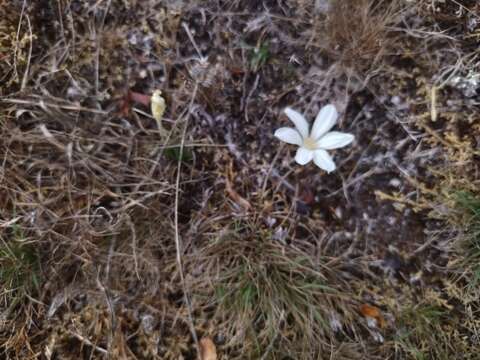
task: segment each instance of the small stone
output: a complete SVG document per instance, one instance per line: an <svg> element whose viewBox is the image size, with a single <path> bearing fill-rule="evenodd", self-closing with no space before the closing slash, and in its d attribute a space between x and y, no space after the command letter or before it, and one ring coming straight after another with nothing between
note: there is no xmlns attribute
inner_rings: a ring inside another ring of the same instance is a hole
<svg viewBox="0 0 480 360"><path fill-rule="evenodd" d="M398 96L393 96L391 99L392 104L396 105L396 106L400 105L402 101L400 97Z"/></svg>
<svg viewBox="0 0 480 360"><path fill-rule="evenodd" d="M399 188L401 185L401 180L397 178L394 178L390 180L389 185L393 187Z"/></svg>

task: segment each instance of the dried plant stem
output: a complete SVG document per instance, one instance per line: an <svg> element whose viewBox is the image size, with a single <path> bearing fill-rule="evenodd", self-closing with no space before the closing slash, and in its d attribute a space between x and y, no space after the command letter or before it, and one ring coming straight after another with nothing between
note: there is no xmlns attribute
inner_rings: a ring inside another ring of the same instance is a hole
<svg viewBox="0 0 480 360"><path fill-rule="evenodd" d="M177 173L175 189L174 220L175 237L176 255L176 259L180 275L182 288L184 295L184 300L187 307L190 329L196 348L198 354L200 354L200 346L197 334L195 329L193 317L193 313L187 286L186 286L182 260L182 249L179 231L179 221L178 217L179 199L179 194L181 171L181 167L184 147L186 132L193 102L196 96L198 86L196 83L189 106L188 110L185 116L185 122L182 134L180 146L179 155L177 166Z"/></svg>
<svg viewBox="0 0 480 360"><path fill-rule="evenodd" d="M108 351L105 349L101 347L96 345L89 340L85 337L79 334L72 331L69 331L70 334L85 344L93 348L100 353L108 355Z"/></svg>

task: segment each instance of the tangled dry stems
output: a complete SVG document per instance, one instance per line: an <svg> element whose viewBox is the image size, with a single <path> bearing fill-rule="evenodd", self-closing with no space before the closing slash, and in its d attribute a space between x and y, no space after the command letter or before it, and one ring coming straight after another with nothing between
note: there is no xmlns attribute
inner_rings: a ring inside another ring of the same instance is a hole
<svg viewBox="0 0 480 360"><path fill-rule="evenodd" d="M347 337L356 337L354 321L358 301L350 289L348 276L342 268L346 265L337 259L319 258L314 260L306 253L296 247L286 247L274 240L273 235L266 229L260 230L250 224L246 224L239 220L216 236L211 236L210 240L198 251L189 256L186 262L192 276L191 285L198 297L215 310L214 315L225 330L229 345L235 347L242 343L238 353L260 358L263 350L268 349L277 356L288 354L293 357L300 356L315 356L330 346L336 339L331 336L332 330L337 331Z"/></svg>
<svg viewBox="0 0 480 360"><path fill-rule="evenodd" d="M300 175L276 158L270 162L252 155L259 151L268 158L265 148L272 126L278 120L274 109L285 101L299 104L311 112L331 96L347 114L345 127L369 120L352 116L353 94L366 85L380 104L378 92L410 98L413 116L401 126L424 137L425 152L412 155L417 160L429 151L443 154L426 165L427 176L410 177L406 193L390 194L389 199L449 222L447 233L461 235L457 208L448 189L469 189L478 182L473 139L460 130L464 123L475 124L474 105L462 105L449 113L438 107L438 123L432 121L432 107L449 99L460 99L448 79L475 69L478 59L474 33L458 41L450 16L441 21L425 1L406 9L403 2L333 1L331 10L312 25L302 19L302 10L313 14L311 2L297 1L296 14L250 2L231 1L227 10L193 5L179 10L147 2L111 1L67 2L56 9L42 1L36 4L2 2L0 30L1 111L0 126L0 248L3 290L1 340L5 357L31 359L39 353L66 358L114 356L128 358L195 358L191 326L199 336L213 336L233 358L244 358L246 353L259 358L279 358L285 350L294 358L318 357L323 352L334 358L369 358L438 356L439 352L474 354L473 341L462 336L473 332L477 319L468 313L479 305L464 286L476 273L474 255L456 269L464 278L443 287L420 306L389 304L398 293L378 294L373 290L392 288L373 275L368 257L375 255L373 244L358 257L360 239L333 238L334 220L300 214L313 203L310 194L295 184ZM169 138L161 137L142 104L128 102L130 90L147 94L161 85L167 95ZM384 346L372 341L372 332L357 309L360 302L376 304L397 319ZM459 318L468 320L460 329L441 315L445 309L439 292L463 304ZM360 173L342 185L340 179L323 179L338 195L368 178L376 171ZM185 261L185 281L192 294L192 308L186 307L177 258ZM362 169L361 158L354 154L344 162L351 175ZM433 253L440 247L431 239L421 247ZM324 206L322 212L340 217L332 203ZM295 65L316 58L314 70ZM433 85L439 87L436 102L427 97ZM234 49L217 57L208 53L212 49ZM362 86L343 81L341 76L360 79ZM429 337L431 333L450 326L451 332ZM326 65L319 59L318 48L328 56ZM298 82L300 100L290 95ZM285 48L266 38L278 36ZM407 20L421 18L422 28ZM416 289L404 288L407 299ZM185 113L193 118L186 128ZM438 350L428 348L429 343L439 344ZM460 167L469 175L458 177ZM381 139L388 130L376 132ZM440 172L442 181L433 183ZM191 95L198 84L198 96Z"/></svg>

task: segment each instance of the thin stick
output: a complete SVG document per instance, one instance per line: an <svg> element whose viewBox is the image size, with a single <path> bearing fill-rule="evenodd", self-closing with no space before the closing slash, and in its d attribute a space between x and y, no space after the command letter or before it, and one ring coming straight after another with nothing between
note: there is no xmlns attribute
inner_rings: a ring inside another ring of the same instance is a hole
<svg viewBox="0 0 480 360"><path fill-rule="evenodd" d="M20 35L21 25L23 18L26 6L26 0L23 1L23 2L19 20L17 30L15 43L15 47L13 53L14 61L13 59L13 64L15 76L16 78L18 75L17 66L17 62L18 54L17 56L18 51L18 47Z"/></svg>
<svg viewBox="0 0 480 360"><path fill-rule="evenodd" d="M81 335L76 333L72 331L68 331L70 334L85 344L93 348L99 352L104 354L108 354L108 351L105 349L96 345L86 338Z"/></svg>
<svg viewBox="0 0 480 360"><path fill-rule="evenodd" d="M22 90L26 87L28 79L28 75L30 70L30 66L33 48L33 36L31 24L29 17L26 14L27 25L28 23L29 35L29 50L27 62L26 67L22 81L21 86L21 90Z"/></svg>
<svg viewBox="0 0 480 360"><path fill-rule="evenodd" d="M438 117L437 106L437 90L438 90L436 86L432 86L431 88L430 97L431 102L430 106L431 116L431 121L434 122L436 121Z"/></svg>
<svg viewBox="0 0 480 360"><path fill-rule="evenodd" d="M198 55L199 55L200 61L205 61L205 59L202 54L193 37L190 30L187 25L186 23L182 23L182 26L185 30L189 39L194 47Z"/></svg>
<svg viewBox="0 0 480 360"><path fill-rule="evenodd" d="M190 329L198 354L201 354L201 351L193 320L193 313L190 300L187 289L183 268L180 238L179 231L179 219L178 215L179 201L179 194L181 170L181 166L183 154L186 132L188 125L188 121L190 117L190 111L198 89L198 85L196 82L191 101L189 105L189 109L186 115L186 119L181 139L179 157L177 165L177 171L175 195L175 203L174 210L175 208L174 219L175 235L176 255L177 265L178 265L184 296L184 300L187 307L188 315L190 323Z"/></svg>
<svg viewBox="0 0 480 360"><path fill-rule="evenodd" d="M138 280L141 280L139 273L138 261L136 249L137 239L135 227L132 220L130 216L127 217L127 222L130 228L132 236L132 250L134 262L135 272Z"/></svg>
<svg viewBox="0 0 480 360"><path fill-rule="evenodd" d="M13 98L14 99L0 99L0 102L10 103L14 104L29 105L43 108L50 107L59 109L76 111L89 112L99 114L108 114L108 112L101 110L88 108L76 105L64 105L52 103L47 103L42 100L40 100L37 102L30 100L17 99Z"/></svg>

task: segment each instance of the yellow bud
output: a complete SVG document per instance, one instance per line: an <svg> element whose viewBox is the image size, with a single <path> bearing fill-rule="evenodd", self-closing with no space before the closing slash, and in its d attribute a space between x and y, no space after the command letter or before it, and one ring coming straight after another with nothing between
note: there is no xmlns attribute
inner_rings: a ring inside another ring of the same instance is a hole
<svg viewBox="0 0 480 360"><path fill-rule="evenodd" d="M155 90L152 95L151 100L151 110L152 114L156 121L160 123L161 121L166 108L166 104L165 99L161 96L162 92L159 90Z"/></svg>

